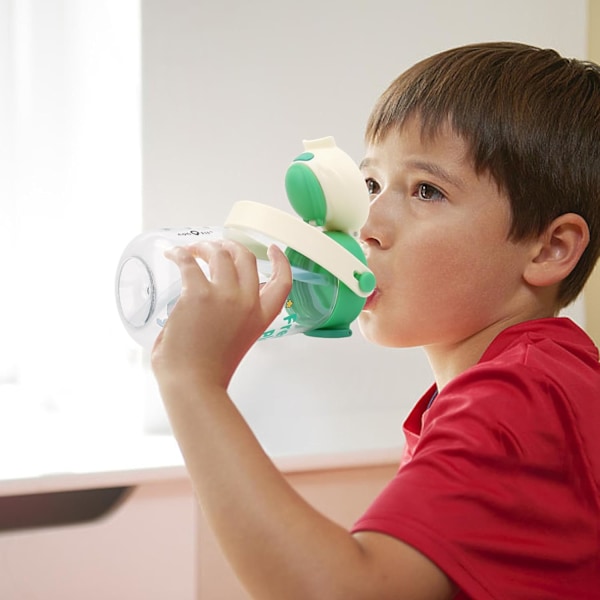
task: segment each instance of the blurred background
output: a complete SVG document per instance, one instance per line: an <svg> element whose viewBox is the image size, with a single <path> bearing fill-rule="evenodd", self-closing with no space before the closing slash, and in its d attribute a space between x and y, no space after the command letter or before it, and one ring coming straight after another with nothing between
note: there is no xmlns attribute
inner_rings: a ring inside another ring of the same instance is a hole
<svg viewBox="0 0 600 600"><path fill-rule="evenodd" d="M302 3L274 0L247 2L231 0L0 0L0 303L0 427L13 429L39 410L96 430L169 432L144 355L124 333L114 305L114 274L119 255L129 240L142 230L168 226L221 225L233 202L250 199L289 210L282 182L288 163L302 151L302 140L330 135L357 161L362 157L364 124L375 99L394 77L417 60L445 48L470 42L505 39L552 47L566 55L586 58L595 38L589 34L595 2L553 0L423 0L418 3L400 0L307 0ZM232 385L233 396L265 444L274 451L301 448L387 445L398 439L403 415L432 381L425 358L419 349L393 350L372 347L355 334L350 340L317 340L299 336L261 344L246 358ZM581 299L569 312L585 325L585 303Z"/></svg>

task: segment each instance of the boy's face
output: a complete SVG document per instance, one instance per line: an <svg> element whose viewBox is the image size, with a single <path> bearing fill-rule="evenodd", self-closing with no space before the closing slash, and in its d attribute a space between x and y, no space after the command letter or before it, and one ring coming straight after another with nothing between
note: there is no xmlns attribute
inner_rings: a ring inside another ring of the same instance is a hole
<svg viewBox="0 0 600 600"><path fill-rule="evenodd" d="M507 241L511 215L508 200L489 176L476 174L470 161L466 143L446 126L432 139L422 138L418 120L412 119L400 130L393 130L379 143L368 147L361 167L371 193L370 216L361 233L369 265L376 277L378 287L368 300L359 320L361 330L368 339L386 346L410 346L453 347L479 334L501 329L524 318L524 313L531 309L532 299L522 276L524 268L532 254L532 244Z"/></svg>

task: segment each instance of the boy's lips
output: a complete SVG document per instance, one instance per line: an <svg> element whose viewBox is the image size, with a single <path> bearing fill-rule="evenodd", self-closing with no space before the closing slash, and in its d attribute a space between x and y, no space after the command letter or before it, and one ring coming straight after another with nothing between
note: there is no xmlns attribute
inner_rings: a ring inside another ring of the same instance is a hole
<svg viewBox="0 0 600 600"><path fill-rule="evenodd" d="M379 288L376 287L367 298L364 305L363 310L368 310L374 304L376 300L379 295Z"/></svg>

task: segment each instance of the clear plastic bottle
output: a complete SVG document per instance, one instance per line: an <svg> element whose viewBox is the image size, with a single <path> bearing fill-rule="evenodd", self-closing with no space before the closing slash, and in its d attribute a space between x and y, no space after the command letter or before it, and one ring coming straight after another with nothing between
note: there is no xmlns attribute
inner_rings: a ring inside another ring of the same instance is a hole
<svg viewBox="0 0 600 600"><path fill-rule="evenodd" d="M165 323L181 292L181 280L178 267L163 255L168 248L196 243L201 240L213 240L231 237L223 227L200 227L196 228L164 229L145 233L133 239L124 250L117 271L115 290L118 311L123 324L132 338L144 347L150 347ZM303 333L323 337L345 337L351 335L350 322L355 319L364 304L364 299L353 293L337 278L313 261L291 248L284 248L292 269L293 282L292 289L280 313L261 336L260 340L275 339L295 333ZM270 262L259 257L257 263L260 280L265 283L270 275ZM206 264L199 259L199 264L208 276L208 270Z"/></svg>

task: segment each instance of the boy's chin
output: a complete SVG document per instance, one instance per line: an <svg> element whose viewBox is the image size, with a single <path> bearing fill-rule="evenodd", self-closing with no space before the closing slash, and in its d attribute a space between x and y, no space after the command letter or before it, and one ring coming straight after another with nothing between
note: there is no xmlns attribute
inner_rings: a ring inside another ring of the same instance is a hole
<svg viewBox="0 0 600 600"><path fill-rule="evenodd" d="M408 348L420 346L419 340L415 339L414 332L406 331L403 332L396 329L391 328L388 322L381 323L374 313L367 311L362 311L357 320L358 328L361 335L368 341L372 343L383 347L398 348Z"/></svg>
<svg viewBox="0 0 600 600"><path fill-rule="evenodd" d="M375 344L385 346L391 345L385 342L385 329L382 331L374 314L369 311L362 311L357 320L358 328L361 335L368 341Z"/></svg>

